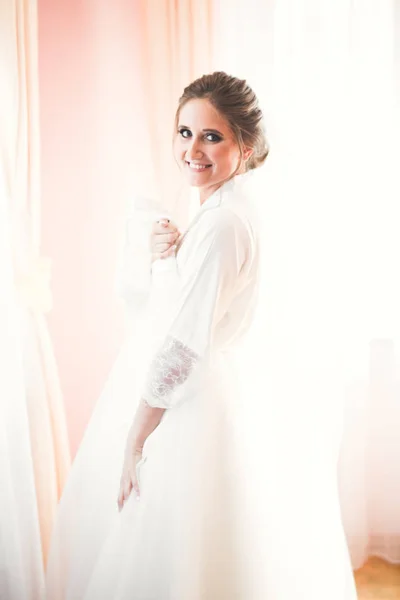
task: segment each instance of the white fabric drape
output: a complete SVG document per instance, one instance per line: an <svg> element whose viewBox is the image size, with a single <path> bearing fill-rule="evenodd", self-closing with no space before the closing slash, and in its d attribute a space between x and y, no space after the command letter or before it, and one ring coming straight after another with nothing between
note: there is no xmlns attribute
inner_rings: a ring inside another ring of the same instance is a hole
<svg viewBox="0 0 400 600"><path fill-rule="evenodd" d="M37 562L45 563L56 508L69 465L69 455L62 400L52 348L43 314L51 308L51 296L49 287L50 261L40 256L40 223L39 134L37 58L37 15L35 2L10 0L1 3L0 17L1 31L1 132L2 226L6 235L3 251L7 252L9 242L11 255L2 259L8 270L0 279L4 282L7 305L1 315L11 315L7 329L9 336L3 339L2 370L6 375L11 394L2 394L2 407L6 412L3 424L12 440L12 445L21 448L19 452L8 450L1 458L9 461L8 470L1 482L10 490L1 512L2 518L7 518L7 527L16 539L3 542L10 553L15 552L16 556L11 562L5 561L1 581L11 580L22 587L15 598L40 598L42 591ZM17 560L23 561L20 582L16 579ZM25 480L26 489L20 490L15 480L17 470L19 479ZM14 291L10 289L10 277L13 277ZM10 519L18 507L16 521ZM21 493L28 505L22 504ZM18 550L16 543L17 539L22 547ZM10 344L8 356L6 343ZM38 527L40 538L36 536Z"/></svg>
<svg viewBox="0 0 400 600"><path fill-rule="evenodd" d="M11 244L6 190L2 171L0 171L0 355L1 366L0 387L0 529L0 600L41 600L44 596L44 580L42 551L31 447L26 395L26 391L23 384L23 351L21 346L20 315L16 303L13 277Z"/></svg>
<svg viewBox="0 0 400 600"><path fill-rule="evenodd" d="M398 264L400 249L396 203L400 195L396 167L399 163L399 11L394 0L321 2L317 0L273 0L263 3L254 0L244 3L219 0L215 4L215 51L213 67L247 79L258 95L265 112L271 153L264 171L257 175L260 203L264 204L264 272L255 344L259 344L261 359L253 359L262 369L262 378L254 374L254 365L249 364L256 396L269 379L271 402L280 403L274 408L275 430L286 426L282 456L304 455L304 444L316 443L320 461L329 457L325 470L338 463L342 517L354 567L359 567L370 554L380 555L392 561L400 560L400 450L396 429L400 416L399 381L399 303ZM299 492L294 481L290 493ZM281 455L278 469L285 464Z"/></svg>

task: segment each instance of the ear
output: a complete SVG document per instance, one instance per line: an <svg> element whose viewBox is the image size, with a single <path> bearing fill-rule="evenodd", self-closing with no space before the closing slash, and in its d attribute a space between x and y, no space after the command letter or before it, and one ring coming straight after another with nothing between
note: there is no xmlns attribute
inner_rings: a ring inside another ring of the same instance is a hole
<svg viewBox="0 0 400 600"><path fill-rule="evenodd" d="M253 149L249 147L245 147L243 153L243 159L246 163L248 161L254 152L254 150Z"/></svg>

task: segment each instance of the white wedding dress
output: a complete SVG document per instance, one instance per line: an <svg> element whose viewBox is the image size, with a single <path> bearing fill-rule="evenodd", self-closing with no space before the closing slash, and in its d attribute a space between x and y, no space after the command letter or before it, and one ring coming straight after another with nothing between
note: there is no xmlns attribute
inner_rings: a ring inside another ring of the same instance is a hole
<svg viewBox="0 0 400 600"><path fill-rule="evenodd" d="M235 437L235 374L231 354L250 324L257 294L258 270L258 244L251 201L242 192L241 177L237 177L212 195L199 209L183 239L176 258L158 262L153 268L151 292L147 306L121 351L85 434L61 501L48 564L47 591L49 600L128 599L144 600L251 599L250 589L252 576L246 565L249 561L246 531L240 531L246 506L238 485L241 461L239 444ZM116 502L127 434L141 397L151 405L167 408L161 424L147 440L140 469L141 499L138 503L133 495L119 515Z"/></svg>
<svg viewBox="0 0 400 600"><path fill-rule="evenodd" d="M143 309L122 349L88 427L63 495L51 548L47 576L47 600L280 600L305 599L355 600L350 567L337 513L326 512L333 520L321 542L338 544L338 563L330 571L341 579L331 585L332 595L321 589L318 573L314 579L312 562L316 556L301 557L297 574L282 552L290 516L283 507L269 522L262 519L262 500L257 504L251 477L268 478L272 475L254 471L241 426L244 409L252 411L252 400L245 395L236 356L253 318L257 297L259 273L259 245L255 204L245 185L250 175L241 175L226 183L201 206L190 225L175 258L154 262L150 294L146 294L148 279L146 265L134 273L143 283ZM152 406L167 408L161 423L146 442L138 473L142 493L139 503L132 494L121 513L117 509L117 497L127 434L141 397ZM279 478L271 484L279 495ZM340 534L328 537L332 527Z"/></svg>

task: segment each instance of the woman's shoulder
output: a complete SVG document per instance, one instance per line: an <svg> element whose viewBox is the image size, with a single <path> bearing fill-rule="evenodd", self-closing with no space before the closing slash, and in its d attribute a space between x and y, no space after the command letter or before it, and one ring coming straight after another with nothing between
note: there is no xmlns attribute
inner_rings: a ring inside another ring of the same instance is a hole
<svg viewBox="0 0 400 600"><path fill-rule="evenodd" d="M221 207L228 207L240 217L254 213L257 203L256 201L259 193L259 187L257 187L253 172L249 172L237 176L221 189Z"/></svg>
<svg viewBox="0 0 400 600"><path fill-rule="evenodd" d="M210 210L204 212L198 222L197 232L204 232L205 235L213 237L217 237L233 235L237 235L245 232L245 220L239 211L235 210L235 206L228 204L221 204L221 205Z"/></svg>
<svg viewBox="0 0 400 600"><path fill-rule="evenodd" d="M239 185L235 185L224 194L220 205L221 215L221 219L225 218L238 227L244 229L253 236L257 235L259 218L257 198L252 187L247 182L244 186L242 181Z"/></svg>
<svg viewBox="0 0 400 600"><path fill-rule="evenodd" d="M200 209L200 211L189 229L195 237L198 233L201 237L229 236L230 233L247 240L249 235L253 237L256 233L257 229L257 213L255 209L254 193L248 183L248 176L238 176L238 182L235 178L220 188L218 195L218 202L214 202L211 207Z"/></svg>

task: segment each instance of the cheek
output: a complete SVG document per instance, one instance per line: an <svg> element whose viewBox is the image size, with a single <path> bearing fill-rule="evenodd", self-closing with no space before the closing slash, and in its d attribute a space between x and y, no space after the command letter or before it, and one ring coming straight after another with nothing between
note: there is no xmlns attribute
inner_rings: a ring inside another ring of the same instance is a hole
<svg viewBox="0 0 400 600"><path fill-rule="evenodd" d="M226 168L231 161L229 148L221 146L214 146L208 153L209 156L213 161L218 166L222 169Z"/></svg>
<svg viewBox="0 0 400 600"><path fill-rule="evenodd" d="M236 168L237 163L240 158L240 151L236 144L230 143L229 144L223 145L214 146L212 155L216 162L219 162L220 166L227 169L232 167L233 164Z"/></svg>
<svg viewBox="0 0 400 600"><path fill-rule="evenodd" d="M229 147L231 148L226 148L219 152L219 156L215 158L219 163L220 167L225 170L230 171L235 169L240 158L240 153L237 148L233 147Z"/></svg>

